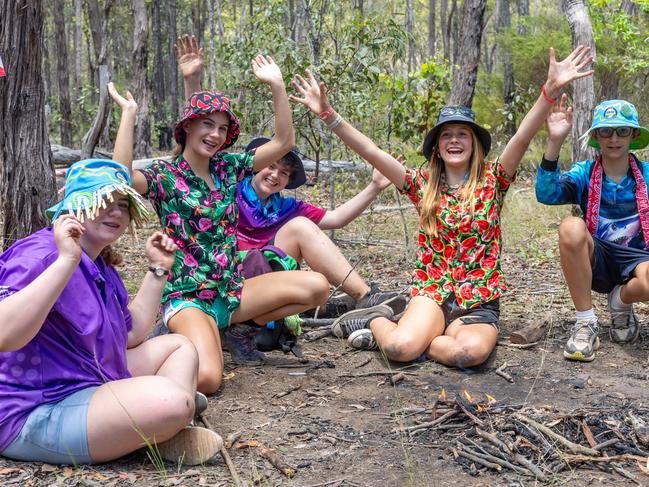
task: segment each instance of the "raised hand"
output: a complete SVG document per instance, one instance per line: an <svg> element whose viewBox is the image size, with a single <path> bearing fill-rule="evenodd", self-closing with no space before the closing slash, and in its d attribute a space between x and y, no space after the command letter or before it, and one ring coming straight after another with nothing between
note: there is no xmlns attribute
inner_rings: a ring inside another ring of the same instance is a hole
<svg viewBox="0 0 649 487"><path fill-rule="evenodd" d="M170 237L158 231L152 234L147 240L145 246L145 251L151 265L155 267L161 267L167 269L171 268L175 259L175 254L178 249L178 247Z"/></svg>
<svg viewBox="0 0 649 487"><path fill-rule="evenodd" d="M570 132L572 125L572 107L567 107L567 95L563 94L559 103L554 105L546 120L546 124L548 132L548 139L554 141L559 141L562 143Z"/></svg>
<svg viewBox="0 0 649 487"><path fill-rule="evenodd" d="M80 238L84 234L85 230L83 226L75 216L70 214L65 214L57 218L53 225L53 230L55 242L58 252L60 258L64 258L76 263L80 261L82 253L80 242Z"/></svg>
<svg viewBox="0 0 649 487"><path fill-rule="evenodd" d="M318 83L311 71L307 68L306 73L309 80L308 83L301 75L296 75L294 80L291 82L296 91L300 93L303 98L299 98L293 95L288 96L293 101L302 104L315 114L319 114L326 111L331 107L326 94L326 85L322 82Z"/></svg>
<svg viewBox="0 0 649 487"><path fill-rule="evenodd" d="M200 77L203 71L204 59L203 48L199 48L197 37L193 36L185 35L185 37L179 36L177 40L177 44L174 44L174 49L179 69L183 77L186 78L196 76Z"/></svg>
<svg viewBox="0 0 649 487"><path fill-rule="evenodd" d="M387 187L393 183L381 173L378 169L374 168L372 175L372 184L380 190L387 188Z"/></svg>
<svg viewBox="0 0 649 487"><path fill-rule="evenodd" d="M586 69L593 59L589 54L591 48L580 45L572 51L572 53L562 61L556 61L554 49L550 47L550 60L547 80L545 84L546 93L551 97L556 97L562 87L574 80L592 75L594 71Z"/></svg>
<svg viewBox="0 0 649 487"><path fill-rule="evenodd" d="M274 84L284 84L284 83L281 71L279 67L274 61L271 56L258 55L253 59L251 61L251 65L254 73L258 80L265 84L271 85Z"/></svg>
<svg viewBox="0 0 649 487"><path fill-rule="evenodd" d="M123 112L128 110L137 111L138 106L132 95L130 91L126 91L126 97L122 97L116 89L113 82L109 82L107 86L109 93L111 97L117 104Z"/></svg>

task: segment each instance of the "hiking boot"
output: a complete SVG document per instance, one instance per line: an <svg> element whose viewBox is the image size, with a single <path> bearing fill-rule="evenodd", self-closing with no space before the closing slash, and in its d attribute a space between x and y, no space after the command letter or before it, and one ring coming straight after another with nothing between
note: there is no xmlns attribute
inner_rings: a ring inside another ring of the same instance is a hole
<svg viewBox="0 0 649 487"><path fill-rule="evenodd" d="M265 360L266 356L258 350L255 341L255 337L260 328L246 324L234 324L227 328L224 333L224 341L230 353L233 362L239 365L261 365Z"/></svg>
<svg viewBox="0 0 649 487"><path fill-rule="evenodd" d="M608 306L611 318L611 324L609 332L610 339L614 342L621 343L631 343L636 340L640 332L640 328L638 320L633 310L633 305L631 304L616 308L612 304L612 296L616 289L614 289L608 296ZM615 286L617 288L622 286Z"/></svg>
<svg viewBox="0 0 649 487"><path fill-rule="evenodd" d="M385 304L380 304L370 308L353 310L346 313L334 321L332 325L332 334L339 338L345 338L355 331L369 327L369 323L375 318L380 317L384 317L390 319L394 316L394 312L392 308Z"/></svg>
<svg viewBox="0 0 649 487"><path fill-rule="evenodd" d="M365 350L374 350L378 348L378 346L374 338L373 334L371 330L367 328L364 328L357 330L350 334L346 342L352 347L356 349Z"/></svg>
<svg viewBox="0 0 649 487"><path fill-rule="evenodd" d="M203 464L221 450L223 443L221 436L209 429L193 426L189 426L182 430L170 439L164 442L157 444L157 449L161 457L165 460L185 465L196 465Z"/></svg>
<svg viewBox="0 0 649 487"><path fill-rule="evenodd" d="M207 409L208 405L208 399L203 393L196 391L195 394L195 408L194 419L200 419L200 415Z"/></svg>
<svg viewBox="0 0 649 487"><path fill-rule="evenodd" d="M584 361L589 362L595 359L595 351L599 348L600 344L598 336L599 326L596 318L594 319L587 319L577 320L572 330L572 333L564 348L564 357L571 360Z"/></svg>
<svg viewBox="0 0 649 487"><path fill-rule="evenodd" d="M385 302L393 299L399 295L399 293L395 291L382 291L377 284L371 282L370 287L370 291L362 298L355 304L355 309L360 309L372 307Z"/></svg>
<svg viewBox="0 0 649 487"><path fill-rule="evenodd" d="M327 302L318 309L318 318L336 318L349 311L354 309L356 305L355 300L350 296L344 293L337 293L328 299ZM303 313L308 316L314 316L316 308Z"/></svg>

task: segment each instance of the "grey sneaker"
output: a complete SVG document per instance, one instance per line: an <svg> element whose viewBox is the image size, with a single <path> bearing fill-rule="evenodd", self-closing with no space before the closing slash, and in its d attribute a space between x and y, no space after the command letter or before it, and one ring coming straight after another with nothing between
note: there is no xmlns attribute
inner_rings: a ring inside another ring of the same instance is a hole
<svg viewBox="0 0 649 487"><path fill-rule="evenodd" d="M362 350L374 350L378 348L378 346L371 330L366 328L364 328L355 331L349 335L347 342L351 347Z"/></svg>
<svg viewBox="0 0 649 487"><path fill-rule="evenodd" d="M393 309L385 304L380 304L370 308L353 310L344 314L334 321L332 325L332 334L339 338L345 338L355 331L368 327L370 322L375 318L382 317L390 319L395 315Z"/></svg>
<svg viewBox="0 0 649 487"><path fill-rule="evenodd" d="M633 310L633 305L631 304L616 308L612 306L611 298L615 288L608 296L608 306L611 318L611 326L609 332L609 336L613 342L622 343L631 343L635 341L639 335L640 329L638 320Z"/></svg>
<svg viewBox="0 0 649 487"><path fill-rule="evenodd" d="M598 336L599 326L596 318L593 320L577 320L572 330L572 333L565 346L563 354L566 359L589 362L595 359L595 351L599 348L600 344Z"/></svg>
<svg viewBox="0 0 649 487"><path fill-rule="evenodd" d="M393 299L399 295L399 293L395 291L382 291L377 284L371 282L370 287L370 291L362 298L355 304L355 309L369 308Z"/></svg>

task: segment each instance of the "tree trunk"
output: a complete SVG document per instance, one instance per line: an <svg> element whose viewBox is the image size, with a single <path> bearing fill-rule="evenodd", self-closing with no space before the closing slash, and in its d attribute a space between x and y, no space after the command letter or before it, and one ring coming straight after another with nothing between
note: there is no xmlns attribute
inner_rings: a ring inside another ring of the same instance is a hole
<svg viewBox="0 0 649 487"><path fill-rule="evenodd" d="M408 72L412 71L416 63L415 43L414 34L414 13L413 9L412 0L406 0L406 23L405 27L408 35Z"/></svg>
<svg viewBox="0 0 649 487"><path fill-rule="evenodd" d="M435 55L436 49L436 11L435 13L436 5L436 0L429 0L428 33L428 53L431 58Z"/></svg>
<svg viewBox="0 0 649 487"><path fill-rule="evenodd" d="M503 65L503 72L504 76L503 85L503 99L507 116L505 123L506 134L510 137L514 135L516 130L516 121L513 106L514 82L514 77L513 66L509 50L505 48L501 48L501 54ZM496 5L496 32L500 32L511 27L511 17L509 0L497 0Z"/></svg>
<svg viewBox="0 0 649 487"><path fill-rule="evenodd" d="M61 144L67 146L72 145L71 106L70 97L69 74L67 43L65 28L65 19L64 4L63 0L54 0L53 5L53 10L55 33L55 39L57 63L57 78L59 97L59 110L61 119L60 126L60 134Z"/></svg>
<svg viewBox="0 0 649 487"><path fill-rule="evenodd" d="M480 57L480 49L486 0L465 0L462 22L459 55L458 59L461 63L454 74L452 89L448 102L449 105L471 106L474 94Z"/></svg>
<svg viewBox="0 0 649 487"><path fill-rule="evenodd" d="M82 84L82 55L83 51L82 40L82 20L83 4L82 0L75 0L75 35L74 39L75 61L75 70L74 77L75 83L74 87L75 99L79 96Z"/></svg>
<svg viewBox="0 0 649 487"><path fill-rule="evenodd" d="M209 45L209 55L210 63L208 71L208 85L210 89L214 89L216 86L216 56L214 43L215 33L214 4L214 0L210 0L208 12L209 12L208 16L210 36Z"/></svg>
<svg viewBox="0 0 649 487"><path fill-rule="evenodd" d="M166 103L168 99L166 92L168 74L165 68L165 62L166 58L163 54L163 46L168 45L163 38L163 34L168 29L163 29L159 2L154 2L151 4L152 22L152 28L154 56L153 67L153 76L151 85L152 101L154 109L155 129L157 131L158 145L158 149L162 151L167 151L171 149L171 139L168 124L164 122L168 117L168 111Z"/></svg>
<svg viewBox="0 0 649 487"><path fill-rule="evenodd" d="M457 65L459 61L458 59L460 47L459 36L460 17L459 16L457 6L457 1L453 0L451 5L451 9L448 20L450 32L452 36L452 60L454 65Z"/></svg>
<svg viewBox="0 0 649 487"><path fill-rule="evenodd" d="M45 210L55 202L56 186L44 114L45 97L41 70L43 33L43 15L42 2L23 0L0 0L0 11L4 13L0 19L0 52L6 53L3 60L6 65L7 76L0 79L0 169L0 202L2 217L2 244L4 249L17 239L24 237L46 225Z"/></svg>
<svg viewBox="0 0 649 487"><path fill-rule="evenodd" d="M444 57L445 60L450 60L450 27L447 16L448 4L448 0L440 0L440 26L442 34L442 38Z"/></svg>
<svg viewBox="0 0 649 487"><path fill-rule="evenodd" d="M572 151L573 161L580 161L593 156L593 149L583 149L578 141L579 137L589 129L591 121L591 111L595 105L594 82L591 76L576 80L572 83L573 99L573 117L572 130L573 146ZM563 5L572 33L572 41L573 47L580 45L591 46L591 54L595 60L595 45L591 22L583 0L563 0Z"/></svg>
<svg viewBox="0 0 649 487"><path fill-rule="evenodd" d="M529 17L530 13L529 6L529 0L517 0L516 5L517 3L517 9L519 17L518 32L520 35L524 35L527 31L526 27L523 21L524 17Z"/></svg>
<svg viewBox="0 0 649 487"><path fill-rule="evenodd" d="M168 56L169 90L169 105L174 118L176 118L180 111L178 91L178 71L173 46L177 39L177 15L176 0L169 0L167 5L168 7L168 27L169 37Z"/></svg>
<svg viewBox="0 0 649 487"><path fill-rule="evenodd" d="M139 157L149 157L151 152L150 143L150 128L148 103L147 76L147 25L148 21L145 0L134 0L132 3L132 8L134 24L133 27L133 48L132 52L133 66L134 96L138 104L138 119L135 129L135 154Z"/></svg>

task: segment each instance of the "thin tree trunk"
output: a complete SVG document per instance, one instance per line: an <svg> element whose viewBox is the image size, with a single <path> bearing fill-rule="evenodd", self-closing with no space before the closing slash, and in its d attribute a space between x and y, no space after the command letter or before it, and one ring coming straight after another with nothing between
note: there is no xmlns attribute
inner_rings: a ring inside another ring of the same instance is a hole
<svg viewBox="0 0 649 487"><path fill-rule="evenodd" d="M519 18L518 30L517 28L519 34L524 35L527 31L526 27L523 21L525 17L529 17L530 13L529 6L529 0L518 0L516 1Z"/></svg>
<svg viewBox="0 0 649 487"><path fill-rule="evenodd" d="M147 80L147 31L148 21L145 0L134 0L132 4L132 9L134 22L133 29L133 48L132 52L133 66L134 96L138 104L138 120L135 129L135 154L139 157L149 157L151 152L150 143L150 125L149 118Z"/></svg>
<svg viewBox="0 0 649 487"><path fill-rule="evenodd" d="M222 20L222 0L216 0L217 10L218 28L219 36L221 39L224 35L224 28Z"/></svg>
<svg viewBox="0 0 649 487"><path fill-rule="evenodd" d="M163 45L167 45L162 34L168 30L162 28L161 12L160 11L161 5L157 2L151 3L153 45L154 51L153 76L151 90L154 110L155 128L157 132L158 144L158 149L162 151L167 151L171 149L171 143L170 132L165 122L168 112L166 103L167 99L166 91L168 74L165 68L165 57L163 54Z"/></svg>
<svg viewBox="0 0 649 487"><path fill-rule="evenodd" d="M44 114L45 96L41 72L43 37L43 15L42 2L23 0L0 0L0 47L8 76L0 78L0 165L0 205L2 216L2 245L4 249L18 239L24 237L46 225L45 210L54 203L56 192L54 171Z"/></svg>
<svg viewBox="0 0 649 487"><path fill-rule="evenodd" d="M513 109L514 75L511 54L507 48L501 48L501 54L503 65L504 80L503 83L503 99L507 116L505 124L506 133L509 137L513 136L516 130L516 123L515 114ZM496 5L496 32L500 32L511 27L511 17L509 0L497 0Z"/></svg>
<svg viewBox="0 0 649 487"><path fill-rule="evenodd" d="M428 33L428 52L430 57L434 57L436 50L436 11L435 13L436 5L436 0L429 0Z"/></svg>
<svg viewBox="0 0 649 487"><path fill-rule="evenodd" d="M216 56L214 43L215 33L214 4L214 0L210 0L209 5L209 27L210 31L209 50L209 55L210 63L208 73L209 85L210 89L216 87Z"/></svg>
<svg viewBox="0 0 649 487"><path fill-rule="evenodd" d="M448 20L450 32L452 36L452 58L454 65L458 64L458 59L460 47L459 34L460 22L460 18L457 7L457 1L453 0L451 5L451 9Z"/></svg>
<svg viewBox="0 0 649 487"><path fill-rule="evenodd" d="M458 60L461 64L454 74L452 91L447 102L451 105L471 106L474 94L480 57L480 49L486 0L465 0L461 30L462 34L460 44Z"/></svg>
<svg viewBox="0 0 649 487"><path fill-rule="evenodd" d="M82 55L83 51L82 42L82 33L83 5L82 0L75 0L75 39L74 43L75 49L75 71L74 75L75 85L74 84L75 99L79 96L82 84Z"/></svg>
<svg viewBox="0 0 649 487"><path fill-rule="evenodd" d="M415 43L414 32L414 13L413 9L412 0L406 0L406 23L405 27L408 35L408 72L412 71L416 63Z"/></svg>
<svg viewBox="0 0 649 487"><path fill-rule="evenodd" d="M57 77L59 97L59 110L61 119L60 126L60 134L61 144L65 146L72 146L71 109L67 41L65 30L64 0L54 0L53 7L57 64Z"/></svg>
<svg viewBox="0 0 649 487"><path fill-rule="evenodd" d="M573 117L572 130L573 146L572 151L573 161L584 160L593 154L592 149L582 149L581 144L577 142L580 136L588 130L591 120L591 111L595 105L595 98L593 77L586 77L576 80L572 83L573 99ZM591 46L591 54L595 60L595 45L591 22L583 0L564 0L563 5L572 34L572 46L582 45Z"/></svg>
<svg viewBox="0 0 649 487"><path fill-rule="evenodd" d="M173 46L177 40L177 15L176 0L168 0L168 21L169 43L168 51L169 55L168 59L169 87L169 102L174 119L180 111L178 89L178 75L176 61Z"/></svg>
<svg viewBox="0 0 649 487"><path fill-rule="evenodd" d="M448 20L447 14L448 8L448 0L440 0L440 26L442 33L442 41L443 45L444 59L450 60L450 26Z"/></svg>

